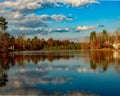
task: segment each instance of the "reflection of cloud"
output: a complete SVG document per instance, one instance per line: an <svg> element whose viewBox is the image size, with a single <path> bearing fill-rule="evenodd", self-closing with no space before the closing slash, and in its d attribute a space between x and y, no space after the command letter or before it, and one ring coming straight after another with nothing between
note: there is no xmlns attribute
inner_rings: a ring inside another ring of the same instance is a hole
<svg viewBox="0 0 120 96"><path fill-rule="evenodd" d="M35 88L36 87L20 87L22 88L18 88L7 90L7 92L2 91L0 94L3 95L7 96L5 95L9 96L13 96L13 95L17 96L21 95L19 96L38 96L45 95L45 96L49 94L50 95L52 93L53 94L55 93L49 92Z"/></svg>
<svg viewBox="0 0 120 96"><path fill-rule="evenodd" d="M95 71L89 68L77 68L76 70L79 72L93 72Z"/></svg>
<svg viewBox="0 0 120 96"><path fill-rule="evenodd" d="M47 69L45 72L41 72L34 70L35 71L30 71L30 69L24 69L26 68L22 69L22 72L21 69L19 73L19 71L13 74L9 75L9 80L6 86L2 88L0 88L0 94L7 94L9 93L13 94L16 93L14 94L19 94L19 92L21 92L20 94L26 94L24 93L30 90L25 89L23 93L21 90L25 87L29 87L28 88L36 86L36 84L46 84L44 85L49 84L54 84L54 85L58 84L62 84L66 82L71 81L71 79L67 77L57 76L53 76L52 78L52 76L48 74ZM20 89L20 91L16 90L16 89ZM8 91L8 89L10 89L9 92ZM5 92L7 91L7 93Z"/></svg>
<svg viewBox="0 0 120 96"><path fill-rule="evenodd" d="M14 83L14 87L15 85L18 89L20 86L24 86L22 84L24 83L17 81L19 80L15 80Z"/></svg>
<svg viewBox="0 0 120 96"><path fill-rule="evenodd" d="M72 78L68 77L60 76L57 74L53 76L51 74L47 73L52 70L59 71L76 71L77 68L81 66L75 65L77 66L73 65L74 67L67 65L54 65L47 63L39 63L38 65L28 64L27 63L27 68L25 63L24 67L20 68L15 67L14 73L10 73L9 77L9 81L6 86L7 87L5 87L1 90L0 88L0 93L2 90L6 91L4 90L10 89L12 90L17 88L19 88L17 89L22 88L26 86L29 87L33 87L37 84L44 84L42 85L51 84L55 85L58 84L63 84L67 82L71 82Z"/></svg>
<svg viewBox="0 0 120 96"><path fill-rule="evenodd" d="M10 78L9 76L9 80L13 82L9 82L8 85L11 87L18 87L16 88L20 87L29 86L33 86L37 84L49 84L50 83L55 84L64 83L72 79L64 77L57 76L53 77L49 76L50 75L46 72L42 72L30 71L28 72L16 73L16 74L11 76ZM21 79L18 79L19 78Z"/></svg>
<svg viewBox="0 0 120 96"><path fill-rule="evenodd" d="M41 90L37 91L38 89L36 88L35 90L33 89L32 91L28 89L31 88L32 88L36 86L38 84L44 84L42 85L46 84L44 85L49 84L54 84L54 85L58 84L62 84L68 81L71 81L71 79L66 77L55 76L55 77L48 76L48 73L46 72L38 72L30 71L28 72L16 73L16 74L9 76L9 81L5 87L1 88L0 89L0 94L6 94L4 95L10 94L8 95L13 94L18 94L16 95L25 94L23 95L28 94L32 95L34 92L35 91L35 94L36 92L36 91L41 93ZM47 89L47 94L49 90L50 89ZM46 94L44 93L43 93L44 95ZM28 88L25 88L26 87Z"/></svg>
<svg viewBox="0 0 120 96"><path fill-rule="evenodd" d="M100 96L100 95L92 93L84 92L78 92L80 91L76 92L73 92L65 94L61 93L63 92L57 91L57 92L54 90L52 90L52 91L48 89L49 90L44 90L33 87L20 87L22 88L18 88L11 90L13 89L8 90L5 94L4 92L0 93L1 95L5 95L9 96L14 95L22 95L23 96L23 95L27 96L25 95L30 96Z"/></svg>
<svg viewBox="0 0 120 96"><path fill-rule="evenodd" d="M90 93L84 92L75 92L71 93L65 94L65 96L98 96L100 95Z"/></svg>

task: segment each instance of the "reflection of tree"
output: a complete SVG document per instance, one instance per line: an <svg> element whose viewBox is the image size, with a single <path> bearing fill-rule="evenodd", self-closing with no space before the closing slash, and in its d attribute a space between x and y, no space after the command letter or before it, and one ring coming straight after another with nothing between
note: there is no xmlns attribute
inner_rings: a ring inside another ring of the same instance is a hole
<svg viewBox="0 0 120 96"><path fill-rule="evenodd" d="M104 72L105 71L106 71L111 64L114 64L116 71L120 73L119 68L120 70L119 66L120 67L119 63L120 65L120 52L116 51L115 52L113 51L108 50L110 51L90 51L90 61L91 67L92 69L96 69L98 67L102 68Z"/></svg>
<svg viewBox="0 0 120 96"><path fill-rule="evenodd" d="M38 64L39 60L40 62L41 60L39 55L31 55L31 60L35 63L33 64Z"/></svg>
<svg viewBox="0 0 120 96"><path fill-rule="evenodd" d="M25 58L25 59L29 64L31 60L31 59L30 55L26 55Z"/></svg>
<svg viewBox="0 0 120 96"><path fill-rule="evenodd" d="M75 57L80 58L88 58L86 57L90 56L90 61L91 69L95 69L94 70L98 68L102 68L104 72L105 71L109 68L107 67L110 67L113 63L114 65L114 67L119 74L120 74L120 64L119 66L120 60L120 52L116 51L115 52L113 51L90 51L90 55L84 55L88 53L80 53L80 55L73 55L76 53L71 54L70 52L43 52L39 53L35 52L35 53L30 52L30 54L26 53L28 54L20 52L16 53L1 53L0 56L0 86L4 86L6 83L8 78L7 71L11 67L15 65L16 64L18 64L20 66L24 66L24 64L29 63L38 64L39 62L43 62L47 60L47 61L52 62L55 60L62 60L60 59L68 60ZM43 66L42 64L41 69ZM46 65L45 68L46 70ZM57 69L56 67L55 69ZM66 69L65 67L64 69Z"/></svg>
<svg viewBox="0 0 120 96"><path fill-rule="evenodd" d="M53 53L49 53L47 56L48 61L52 62L54 59L54 54Z"/></svg>
<svg viewBox="0 0 120 96"><path fill-rule="evenodd" d="M118 51L113 51L114 65L115 63L114 67L115 66L117 73L119 73L120 75L120 52Z"/></svg>
<svg viewBox="0 0 120 96"><path fill-rule="evenodd" d="M18 54L16 55L15 56L15 62L19 64L19 65L23 65L24 63L24 54L19 54L21 55Z"/></svg>
<svg viewBox="0 0 120 96"><path fill-rule="evenodd" d="M109 63L110 62L106 61L103 63L103 71L106 71L108 67Z"/></svg>
<svg viewBox="0 0 120 96"><path fill-rule="evenodd" d="M95 62L92 60L90 60L91 69L94 69L95 70L97 66Z"/></svg>
<svg viewBox="0 0 120 96"><path fill-rule="evenodd" d="M47 61L51 62L55 60L63 59L67 60L73 57L74 56L72 56L69 54L57 54L53 52L48 52L50 53L40 53L42 54L35 53L31 54L33 53L27 55L23 53L17 54L13 54L15 55L14 58L16 63L20 65L24 65L25 61L28 63L32 62L31 61L35 64L39 64L37 63L41 61L42 62L46 60L49 60Z"/></svg>
<svg viewBox="0 0 120 96"><path fill-rule="evenodd" d="M112 61L112 51L91 51L90 54L90 63L92 68L95 69L97 68L95 67L101 67L105 72Z"/></svg>
<svg viewBox="0 0 120 96"><path fill-rule="evenodd" d="M8 81L8 78L7 71L10 67L11 66L15 65L14 64L14 61L12 60L14 60L12 55L9 55L5 53L1 53L3 54L0 54L0 86L5 86L7 81Z"/></svg>
<svg viewBox="0 0 120 96"><path fill-rule="evenodd" d="M5 73L1 73L0 76L0 87L3 86L5 86L7 81L8 81L8 75Z"/></svg>

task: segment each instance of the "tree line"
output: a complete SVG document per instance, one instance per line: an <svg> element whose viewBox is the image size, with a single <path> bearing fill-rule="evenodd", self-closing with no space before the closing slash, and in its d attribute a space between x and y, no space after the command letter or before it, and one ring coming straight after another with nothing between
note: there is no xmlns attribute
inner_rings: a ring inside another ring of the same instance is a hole
<svg viewBox="0 0 120 96"><path fill-rule="evenodd" d="M24 36L23 35L19 35L15 40L15 42L14 46L16 50L55 50L70 49L80 49L80 44L79 43L71 42L68 40L55 40L52 38L47 39L49 40L41 39L40 39L37 37L24 39Z"/></svg>
<svg viewBox="0 0 120 96"><path fill-rule="evenodd" d="M12 36L8 33L7 32L3 33L0 33L0 51L12 51L17 50L15 51L30 50L62 50L73 49L77 50L75 49L79 49L82 47L80 46L81 44L76 42L72 42L68 40L55 40L52 38L47 39L49 40L41 39L37 38L39 37L29 38L25 39L24 36L25 35L20 35L17 37Z"/></svg>
<svg viewBox="0 0 120 96"><path fill-rule="evenodd" d="M20 35L16 37L12 36L7 32L6 33L7 25L8 23L4 17L0 17L0 52L3 51L14 51L19 50L17 51L24 50L73 50L88 49L86 50L92 49L96 49L109 48L113 48L113 44L115 44L117 45L116 49L119 49L120 45L120 29L116 30L114 33L110 34L107 30L103 30L102 32L98 32L94 31L89 34L91 35L83 38L85 39L81 42L75 42L67 40L54 40L53 38L49 38L48 40L37 38L39 37L29 38L26 39L23 34Z"/></svg>
<svg viewBox="0 0 120 96"><path fill-rule="evenodd" d="M20 35L16 37L12 36L7 32L6 33L7 25L8 23L4 17L0 17L0 51L4 52L5 51L23 50L61 50L65 49L63 50L68 49L79 49L81 48L80 43L72 42L68 40L54 40L53 38L49 38L48 40L37 38L39 37L29 38L26 39L23 34Z"/></svg>
<svg viewBox="0 0 120 96"><path fill-rule="evenodd" d="M89 45L90 49L96 49L109 48L114 49L112 48L117 49L119 49L120 47L120 29L118 28L114 33L110 33L106 30L101 31L103 32L99 32L99 33L94 31L90 33L90 37L89 38L90 40Z"/></svg>

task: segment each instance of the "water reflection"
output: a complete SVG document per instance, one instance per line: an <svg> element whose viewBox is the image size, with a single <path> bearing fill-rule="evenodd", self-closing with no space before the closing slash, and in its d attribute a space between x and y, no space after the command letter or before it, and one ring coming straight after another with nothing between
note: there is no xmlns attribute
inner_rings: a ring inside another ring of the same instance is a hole
<svg viewBox="0 0 120 96"><path fill-rule="evenodd" d="M62 54L58 54L57 52L57 54L53 52L43 53L45 52L41 53L34 53L34 52L30 54L23 53L19 54L20 53L14 54L14 56L16 63L21 64L19 65L24 64L24 61L31 62L31 61L35 64L39 63L37 62L48 60L49 62L53 62L53 60L65 59L66 60L71 58L75 56L69 54L69 53Z"/></svg>
<svg viewBox="0 0 120 96"><path fill-rule="evenodd" d="M120 52L118 51L92 51L88 52L84 51L63 51L59 52L59 51L48 52L44 51L46 52L23 52L5 53L1 53L0 56L0 94L24 94L27 92L28 94L38 94L36 95L45 94L43 95L50 94L61 94L65 93L66 95L64 96L73 96L77 94L90 96L97 96L94 94L89 94L86 92L81 92L78 87L75 88L79 89L77 92L74 91L75 89L71 87L68 89L72 91L60 93L59 92L63 91L68 91L66 86L66 90L64 89L65 87L64 85L67 84L70 86L76 82L73 77L70 75L77 71L78 75L82 73L98 73L102 71L98 69L102 69L103 72L106 72L111 66L115 66L113 67L116 71L116 72L120 74ZM51 89L47 88L52 85ZM32 89L32 93L31 92Z"/></svg>
<svg viewBox="0 0 120 96"><path fill-rule="evenodd" d="M90 54L90 61L91 69L95 69L94 70L97 68L101 68L104 70L102 71L106 71L111 65L113 65L117 72L120 74L120 52L118 51L91 51Z"/></svg>
<svg viewBox="0 0 120 96"><path fill-rule="evenodd" d="M106 71L110 65L111 67L112 63L116 69L117 72L120 64L120 52L118 51L90 51L89 54L85 52L85 53L83 52L79 54L80 53L74 54L69 53L71 52L66 53L62 53L62 54L54 52L50 52L44 53L45 52L37 53L33 53L35 52L28 54L30 53L25 52L17 53L8 53L10 54L5 53L1 53L0 56L0 71L1 71L0 73L5 73L5 71L9 69L11 67L17 64L20 66L25 65L23 64L33 62L34 64L38 64L39 62L43 62L47 60L47 61L52 62L56 60L68 60L72 58L79 58L77 59L82 58L86 60L84 60L84 63L89 62L90 62L91 68L91 69L95 69L94 70L98 67L99 68L103 68L104 71ZM87 60L86 59L88 58L90 58L89 61ZM81 69L81 71L83 70L84 72L84 69ZM66 68L65 68L66 70L68 69Z"/></svg>

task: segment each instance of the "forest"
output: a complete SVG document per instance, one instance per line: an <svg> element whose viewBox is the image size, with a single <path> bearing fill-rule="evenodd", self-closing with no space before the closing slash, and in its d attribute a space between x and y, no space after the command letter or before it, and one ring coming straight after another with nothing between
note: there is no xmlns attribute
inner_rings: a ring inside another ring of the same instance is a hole
<svg viewBox="0 0 120 96"><path fill-rule="evenodd" d="M87 49L85 50L94 49L101 49L106 48L115 49L119 49L120 45L120 29L117 29L114 33L110 33L106 30L101 31L103 32L98 32L94 31L90 33L90 36L88 36L84 37L84 40L80 42L75 42L68 40L55 40L52 38L50 38L46 40L38 37L30 38L25 38L24 34L19 35L16 37L12 36L6 31L8 22L6 20L4 17L0 17L0 52L16 51L29 50L74 50Z"/></svg>

